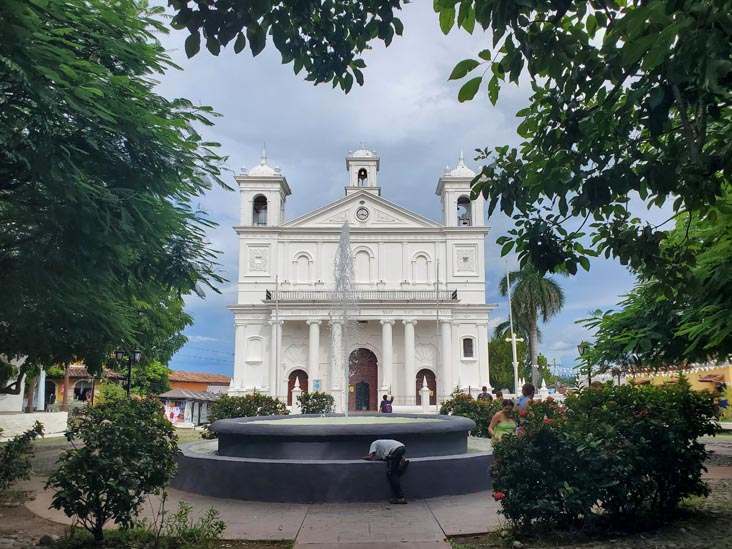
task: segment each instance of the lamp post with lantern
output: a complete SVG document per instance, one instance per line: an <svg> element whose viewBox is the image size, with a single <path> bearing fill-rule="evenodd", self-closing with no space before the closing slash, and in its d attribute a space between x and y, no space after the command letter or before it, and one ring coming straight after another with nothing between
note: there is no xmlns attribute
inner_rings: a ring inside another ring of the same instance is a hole
<svg viewBox="0 0 732 549"><path fill-rule="evenodd" d="M577 347L580 358L582 358L590 348L590 343L583 341ZM591 383L591 367L588 360L586 360L587 369L588 377L588 388Z"/></svg>
<svg viewBox="0 0 732 549"><path fill-rule="evenodd" d="M140 362L142 352L137 348L131 352L128 352L122 349L117 349L115 352L115 357L120 363L126 356L128 361L127 384L127 396L130 397L131 383L131 378L132 366L133 362L136 364Z"/></svg>

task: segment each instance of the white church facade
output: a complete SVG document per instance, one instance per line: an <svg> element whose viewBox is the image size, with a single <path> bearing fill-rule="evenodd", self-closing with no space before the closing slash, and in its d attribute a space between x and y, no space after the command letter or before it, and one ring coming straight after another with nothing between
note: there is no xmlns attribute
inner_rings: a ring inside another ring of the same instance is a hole
<svg viewBox="0 0 732 549"><path fill-rule="evenodd" d="M341 412L348 394L348 406L351 411L376 410L383 394L394 395L394 410L422 405L420 391L425 381L430 389L430 405L440 404L457 387L476 391L489 384L488 317L494 306L486 304L484 241L489 229L485 226L484 199L470 200L470 183L476 174L462 162L439 177L436 192L442 203L442 219L439 224L382 198L379 183L380 158L373 152L362 148L346 157L348 177L343 198L291 221L286 221L286 198L292 193L286 177L269 165L264 152L259 166L235 176L240 188L239 267L237 304L229 307L235 317L235 368L229 395L241 395L256 391L278 397L292 405L292 391L296 384L304 391L321 390L332 394ZM354 272L348 328L335 312L334 263L344 222L348 224Z"/></svg>

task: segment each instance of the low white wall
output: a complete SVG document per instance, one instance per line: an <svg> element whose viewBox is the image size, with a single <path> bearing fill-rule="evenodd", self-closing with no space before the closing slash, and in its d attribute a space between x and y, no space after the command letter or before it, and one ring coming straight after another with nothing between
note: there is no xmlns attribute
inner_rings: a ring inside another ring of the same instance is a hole
<svg viewBox="0 0 732 549"><path fill-rule="evenodd" d="M32 428L36 420L43 424L45 436L64 433L67 427L68 416L68 412L37 412L35 413L0 414L0 427L3 431L1 436L4 438L11 438Z"/></svg>
<svg viewBox="0 0 732 549"><path fill-rule="evenodd" d="M0 394L0 412L21 412L23 403L24 391L25 385L23 382L21 391L19 395L9 394Z"/></svg>

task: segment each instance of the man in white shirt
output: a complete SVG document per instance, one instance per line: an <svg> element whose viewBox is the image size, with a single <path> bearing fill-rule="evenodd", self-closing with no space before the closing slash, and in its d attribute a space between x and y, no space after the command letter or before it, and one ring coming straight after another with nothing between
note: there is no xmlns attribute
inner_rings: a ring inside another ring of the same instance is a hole
<svg viewBox="0 0 732 549"><path fill-rule="evenodd" d="M390 484L393 496L389 503L398 504L406 504L407 502L401 488L400 478L405 472L409 464L409 460L404 457L406 449L403 443L392 439L382 439L373 441L370 447L368 455L362 458L371 461L375 459L386 461L387 467L387 478Z"/></svg>

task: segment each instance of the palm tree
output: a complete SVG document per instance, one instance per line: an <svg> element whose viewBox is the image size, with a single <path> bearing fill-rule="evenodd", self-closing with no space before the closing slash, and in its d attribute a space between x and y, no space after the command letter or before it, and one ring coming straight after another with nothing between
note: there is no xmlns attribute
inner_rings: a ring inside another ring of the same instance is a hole
<svg viewBox="0 0 732 549"><path fill-rule="evenodd" d="M564 292L557 282L537 270L533 265L526 263L520 270L511 272L509 276L511 283L511 303L514 322L514 327L518 333L522 333L528 336L528 347L532 373L532 382L535 387L538 383L538 369L537 365L539 332L538 325L539 318L545 323L562 309L564 302ZM504 297L508 295L508 288L506 279L502 278L499 284L499 294Z"/></svg>

